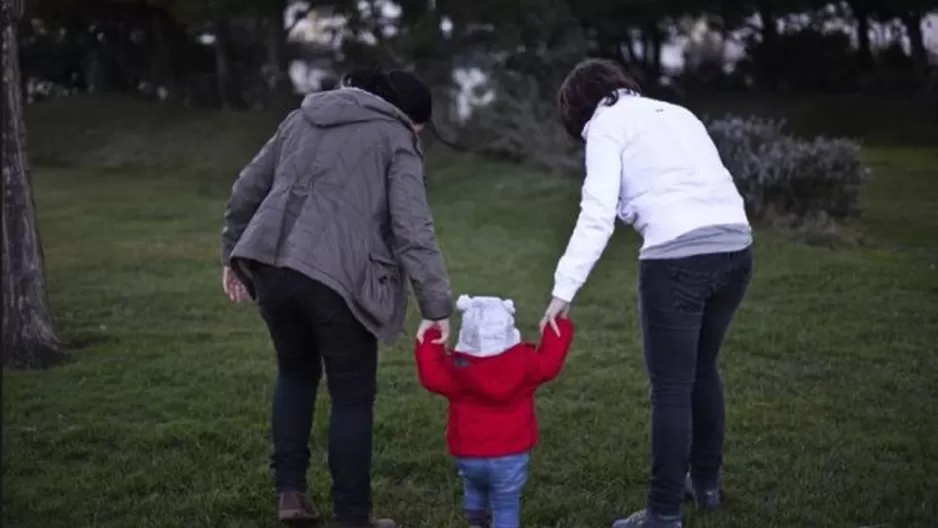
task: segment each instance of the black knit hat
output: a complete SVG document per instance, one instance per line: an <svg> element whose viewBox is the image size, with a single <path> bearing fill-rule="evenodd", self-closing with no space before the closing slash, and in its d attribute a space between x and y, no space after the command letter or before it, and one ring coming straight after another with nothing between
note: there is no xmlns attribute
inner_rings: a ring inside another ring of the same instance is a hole
<svg viewBox="0 0 938 528"><path fill-rule="evenodd" d="M428 86L412 73L402 70L384 70L373 68L355 70L347 75L342 84L367 91L384 99L395 106L408 116L414 124L426 125L431 123L432 115L432 95Z"/></svg>
<svg viewBox="0 0 938 528"><path fill-rule="evenodd" d="M353 71L344 77L342 85L358 88L378 96L393 104L406 115L416 125L423 125L443 144L457 151L466 151L466 148L442 137L438 129L432 121L432 94L428 86L415 75L405 70L383 70L376 68L367 68Z"/></svg>

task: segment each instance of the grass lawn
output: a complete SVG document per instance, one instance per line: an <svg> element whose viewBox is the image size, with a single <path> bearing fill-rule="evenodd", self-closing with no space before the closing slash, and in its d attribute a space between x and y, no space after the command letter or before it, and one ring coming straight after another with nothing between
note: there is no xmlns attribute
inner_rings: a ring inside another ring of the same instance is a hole
<svg viewBox="0 0 938 528"><path fill-rule="evenodd" d="M267 419L274 373L271 344L253 307L228 305L221 292L217 260L221 212L233 175L222 170L61 167L46 165L36 169L37 196L54 310L63 337L75 346L74 362L47 372L3 372L3 525L18 528L95 527L273 527ZM880 150L869 152L879 171L867 194L868 212L861 225L872 243L856 249L834 250L795 244L769 232L758 232L755 282L723 356L729 407L725 509L709 516L688 515L690 527L923 527L935 525L938 460L938 354L938 252L935 243L938 226L938 150ZM636 236L621 228L572 312L580 332L565 372L538 395L543 440L535 455L523 506L526 527L601 527L641 506L646 483L648 395L636 320ZM577 185L504 166L461 159L436 161L429 184L439 232L457 292L513 297L526 335L531 338L552 282L553 267L575 220ZM443 442L445 402L423 391L416 380L409 338L382 353L374 470L376 513L392 516L410 527L458 528L461 490ZM329 503L324 451L326 412L317 414L311 490L324 506Z"/></svg>

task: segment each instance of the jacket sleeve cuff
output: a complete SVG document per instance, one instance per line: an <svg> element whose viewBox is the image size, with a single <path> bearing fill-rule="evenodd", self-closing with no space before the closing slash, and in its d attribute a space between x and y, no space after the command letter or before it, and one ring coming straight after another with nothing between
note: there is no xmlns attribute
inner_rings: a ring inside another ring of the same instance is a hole
<svg viewBox="0 0 938 528"><path fill-rule="evenodd" d="M234 248L223 247L221 253L221 262L222 266L230 266L231 254Z"/></svg>
<svg viewBox="0 0 938 528"><path fill-rule="evenodd" d="M453 311L452 300L448 297L444 300L436 300L429 302L424 302L419 305L422 319L436 321L446 319L450 317Z"/></svg>
<svg viewBox="0 0 938 528"><path fill-rule="evenodd" d="M581 285L563 280L556 280L552 295L553 297L565 302L571 303L575 297Z"/></svg>

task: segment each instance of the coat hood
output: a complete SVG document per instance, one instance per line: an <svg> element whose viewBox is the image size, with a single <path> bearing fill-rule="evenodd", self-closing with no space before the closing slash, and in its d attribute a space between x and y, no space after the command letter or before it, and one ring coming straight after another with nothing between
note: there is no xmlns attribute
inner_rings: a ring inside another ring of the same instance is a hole
<svg viewBox="0 0 938 528"><path fill-rule="evenodd" d="M515 399L518 390L527 387L529 355L536 353L534 344L520 343L498 355L490 357L479 357L472 353L460 352L458 348L453 352L454 374L463 390L483 400L498 402L506 402Z"/></svg>
<svg viewBox="0 0 938 528"><path fill-rule="evenodd" d="M413 126L408 117L396 107L382 98L360 89L348 87L344 87L334 90L316 93L306 96L301 106L304 117L318 127L328 127L372 121L395 121L400 122L409 128Z"/></svg>
<svg viewBox="0 0 938 528"><path fill-rule="evenodd" d="M467 295L462 295L457 299L456 307L462 314L462 321L457 348L460 352L478 357L493 357L503 353L521 342L520 332L515 326L514 316L515 310L513 300L494 297L471 297Z"/></svg>

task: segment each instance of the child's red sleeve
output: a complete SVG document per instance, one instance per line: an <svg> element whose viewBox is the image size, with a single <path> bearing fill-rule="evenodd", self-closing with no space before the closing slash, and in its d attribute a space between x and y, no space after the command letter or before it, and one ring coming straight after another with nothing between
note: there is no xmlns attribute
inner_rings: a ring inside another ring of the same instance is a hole
<svg viewBox="0 0 938 528"><path fill-rule="evenodd" d="M574 336L574 330L571 320L563 318L556 321L560 334L555 333L551 325L545 326L536 356L537 367L534 381L539 385L551 381L557 377L562 369Z"/></svg>
<svg viewBox="0 0 938 528"><path fill-rule="evenodd" d="M458 386L451 373L445 364L446 351L444 345L432 343L441 336L438 329L431 329L425 334L423 342L416 342L415 353L419 379L422 386L429 391L447 397L454 397L458 391Z"/></svg>

